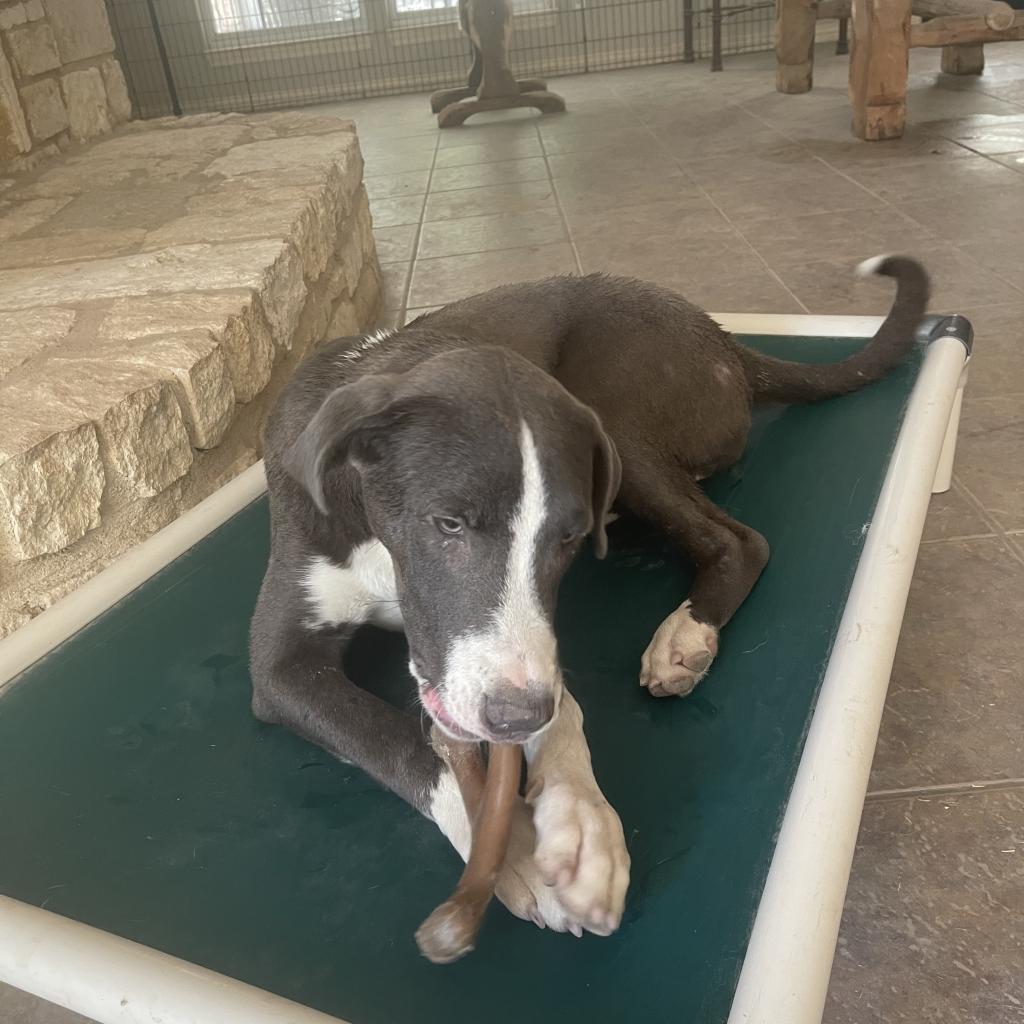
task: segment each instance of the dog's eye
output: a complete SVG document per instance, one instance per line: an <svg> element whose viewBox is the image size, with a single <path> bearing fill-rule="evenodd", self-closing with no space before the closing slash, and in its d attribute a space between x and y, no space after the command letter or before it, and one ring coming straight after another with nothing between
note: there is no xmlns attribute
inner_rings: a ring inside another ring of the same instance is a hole
<svg viewBox="0 0 1024 1024"><path fill-rule="evenodd" d="M441 533L450 536L454 536L461 535L463 531L463 524L459 519L452 517L436 516L434 520L436 526Z"/></svg>
<svg viewBox="0 0 1024 1024"><path fill-rule="evenodd" d="M562 538L562 543L567 546L574 544L582 539L582 534L575 531L571 531L564 534Z"/></svg>

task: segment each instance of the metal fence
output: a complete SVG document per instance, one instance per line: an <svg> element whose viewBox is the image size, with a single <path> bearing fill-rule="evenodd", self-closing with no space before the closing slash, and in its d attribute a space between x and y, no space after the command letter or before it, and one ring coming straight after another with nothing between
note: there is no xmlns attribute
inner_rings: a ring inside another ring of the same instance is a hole
<svg viewBox="0 0 1024 1024"><path fill-rule="evenodd" d="M222 110L251 111L435 89L463 83L469 62L469 44L458 28L456 0L107 0L112 26L137 113L143 117ZM511 57L517 77L562 75L711 57L713 49L727 55L771 48L775 0L513 0L516 15Z"/></svg>

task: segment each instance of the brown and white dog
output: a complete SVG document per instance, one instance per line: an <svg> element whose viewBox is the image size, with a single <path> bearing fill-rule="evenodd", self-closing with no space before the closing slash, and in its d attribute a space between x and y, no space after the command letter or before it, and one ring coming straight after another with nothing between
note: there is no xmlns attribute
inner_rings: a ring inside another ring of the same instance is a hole
<svg viewBox="0 0 1024 1024"><path fill-rule="evenodd" d="M907 356L928 301L928 276L914 260L886 256L862 268L897 279L896 302L876 335L856 356L830 365L788 364L745 349L702 312L674 293L647 283L598 275L558 278L496 289L419 318L401 330L329 342L299 368L272 414L265 441L272 524L272 553L250 633L254 710L261 719L285 725L342 760L358 765L432 819L465 859L470 843L469 823L453 778L431 749L420 720L354 685L343 673L341 651L353 632L366 623L405 631L419 700L436 723L456 737L523 743L529 777L497 895L514 914L559 931L611 933L621 921L630 868L621 825L594 778L579 706L563 684L552 620L560 579L589 534L600 557L607 548L605 525L614 501L663 532L697 568L692 591L658 629L640 660L640 683L653 697L686 696L707 672L718 650L719 633L749 592L768 560L768 541L712 504L696 482L730 465L742 452L756 401L808 402L853 391L883 377Z"/></svg>

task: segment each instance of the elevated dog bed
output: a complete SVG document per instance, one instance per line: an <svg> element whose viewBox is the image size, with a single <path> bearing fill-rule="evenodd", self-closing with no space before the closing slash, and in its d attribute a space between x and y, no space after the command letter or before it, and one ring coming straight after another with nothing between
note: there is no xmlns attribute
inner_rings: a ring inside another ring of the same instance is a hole
<svg viewBox="0 0 1024 1024"><path fill-rule="evenodd" d="M363 1024L491 1022L810 1022L820 1016L879 715L932 481L948 473L970 326L957 318L939 324L911 362L878 386L815 406L762 409L741 463L706 486L714 501L770 539L773 557L759 584L722 635L722 652L707 680L687 699L652 700L637 684L639 658L655 628L687 592L689 573L661 539L632 522L617 524L607 562L581 557L564 584L556 623L569 683L583 707L598 779L622 819L633 863L626 916L618 935L605 939L542 932L493 905L476 953L456 965L436 968L418 956L412 933L457 878L461 863L435 828L359 772L248 713L247 628L268 553L267 512L258 467L0 646L0 673L19 673L0 703L0 978L105 1021L321 1021L332 1018ZM847 356L877 325L871 318L719 317L749 344L782 358L829 362ZM357 644L350 665L354 678L400 702L410 699L402 638L370 632Z"/></svg>

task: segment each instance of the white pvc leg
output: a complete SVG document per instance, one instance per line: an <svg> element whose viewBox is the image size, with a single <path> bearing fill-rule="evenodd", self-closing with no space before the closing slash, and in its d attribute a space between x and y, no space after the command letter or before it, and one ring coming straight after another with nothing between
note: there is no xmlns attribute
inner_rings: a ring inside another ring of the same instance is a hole
<svg viewBox="0 0 1024 1024"><path fill-rule="evenodd" d="M330 1024L345 1024L338 1019L161 952L0 895L0 980L104 1024Z"/></svg>
<svg viewBox="0 0 1024 1024"><path fill-rule="evenodd" d="M932 487L932 494L946 493L950 488L961 414L963 394L967 379L967 365L965 365L954 399Z"/></svg>

